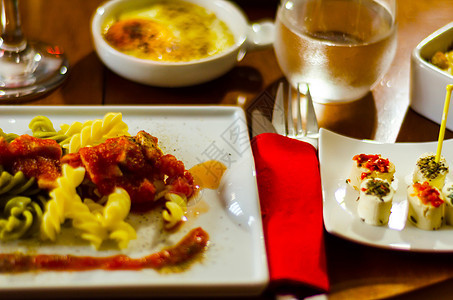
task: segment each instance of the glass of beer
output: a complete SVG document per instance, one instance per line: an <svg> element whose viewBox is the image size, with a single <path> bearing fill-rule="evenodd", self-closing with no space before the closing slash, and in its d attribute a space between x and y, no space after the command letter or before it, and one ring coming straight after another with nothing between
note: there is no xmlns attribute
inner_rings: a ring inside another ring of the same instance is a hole
<svg viewBox="0 0 453 300"><path fill-rule="evenodd" d="M337 103L357 100L365 96L387 71L395 55L397 40L396 0L282 0L276 15L276 32L274 46L276 56L279 64L284 74L294 87L299 83L308 83L314 101L320 103Z"/></svg>

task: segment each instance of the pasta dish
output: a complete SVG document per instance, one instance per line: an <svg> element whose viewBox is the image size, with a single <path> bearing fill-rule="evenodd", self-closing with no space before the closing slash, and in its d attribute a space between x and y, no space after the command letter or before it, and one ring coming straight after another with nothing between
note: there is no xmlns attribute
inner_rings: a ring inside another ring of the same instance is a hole
<svg viewBox="0 0 453 300"><path fill-rule="evenodd" d="M184 220L187 201L197 190L193 177L185 168L184 163L171 154L164 154L158 145L158 139L143 130L133 136L129 134L127 124L123 122L121 113L108 113L101 119L63 124L58 131L47 117L37 116L30 121L31 135L0 132L0 208L3 212L0 216L0 242L7 242L11 240L33 238L51 242L57 239L63 225L69 222L79 236L98 250L106 239L115 242L120 249L127 248L130 240L137 238L134 227L126 222L126 218L132 209L150 209L163 202L162 218L165 229L173 229ZM193 235L198 237L199 252L207 244L207 234L199 231ZM200 244L199 236L205 237Z"/></svg>

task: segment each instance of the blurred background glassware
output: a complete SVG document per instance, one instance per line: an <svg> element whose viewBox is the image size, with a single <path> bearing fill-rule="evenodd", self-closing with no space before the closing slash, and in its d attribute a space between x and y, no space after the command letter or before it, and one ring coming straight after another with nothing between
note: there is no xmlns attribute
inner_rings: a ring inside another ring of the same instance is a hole
<svg viewBox="0 0 453 300"><path fill-rule="evenodd" d="M366 95L385 73L388 69L395 55L397 41L396 0L282 0L277 12L274 47L278 62L283 72L294 87L297 82L305 82L309 84L311 93L314 101L320 103L337 103L357 100Z"/></svg>
<svg viewBox="0 0 453 300"><path fill-rule="evenodd" d="M18 0L1 0L1 24L0 49L0 103L26 101L40 96L52 90L61 84L68 75L68 63L61 47L27 40L22 31Z"/></svg>

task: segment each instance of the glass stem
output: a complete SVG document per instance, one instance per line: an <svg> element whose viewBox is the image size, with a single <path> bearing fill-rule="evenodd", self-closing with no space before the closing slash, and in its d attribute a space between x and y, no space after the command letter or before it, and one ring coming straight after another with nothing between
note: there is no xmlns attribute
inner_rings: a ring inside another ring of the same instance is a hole
<svg viewBox="0 0 453 300"><path fill-rule="evenodd" d="M2 28L0 42L0 50L15 52L19 52L24 50L27 45L27 41L22 32L19 9L19 0L1 0L1 24Z"/></svg>

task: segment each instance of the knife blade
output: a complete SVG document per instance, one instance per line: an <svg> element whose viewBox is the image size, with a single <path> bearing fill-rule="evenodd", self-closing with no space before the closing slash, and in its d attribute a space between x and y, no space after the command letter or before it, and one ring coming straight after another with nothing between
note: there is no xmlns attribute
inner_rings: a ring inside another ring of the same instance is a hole
<svg viewBox="0 0 453 300"><path fill-rule="evenodd" d="M280 82L278 86L273 109L272 118L272 124L278 134L285 135L286 133L286 125L285 127L286 122L284 104L284 83Z"/></svg>
<svg viewBox="0 0 453 300"><path fill-rule="evenodd" d="M250 135L251 139L252 138L262 133L277 133L270 120L272 116L274 101L274 96L265 90L255 99L250 107L245 111L247 112Z"/></svg>
<svg viewBox="0 0 453 300"><path fill-rule="evenodd" d="M269 119L263 113L263 112L258 109L254 109L252 112L251 117L251 129L252 137L254 137L262 133L277 133L274 127Z"/></svg>
<svg viewBox="0 0 453 300"><path fill-rule="evenodd" d="M306 84L306 90L307 88L305 95L307 99L307 105L306 110L307 108L306 121L306 135L309 137L315 137L317 138L319 134L319 129L317 120L315 112L312 98L308 84Z"/></svg>
<svg viewBox="0 0 453 300"><path fill-rule="evenodd" d="M275 98L273 100L267 92L263 92L258 98L257 105L249 110L250 130L250 134L252 138L262 133L275 133L302 141L310 143L316 148L318 147L318 139L319 135L318 130L318 125L312 99L309 89L308 84L305 84L307 90L303 93L306 99L303 117L305 121L303 131L291 134L286 134L286 115L284 101L284 83L282 80L278 86ZM298 110L301 111L300 104L300 100L299 103ZM300 93L299 89L298 85L298 93ZM290 89L287 93L290 94ZM301 118L299 113L298 118Z"/></svg>

